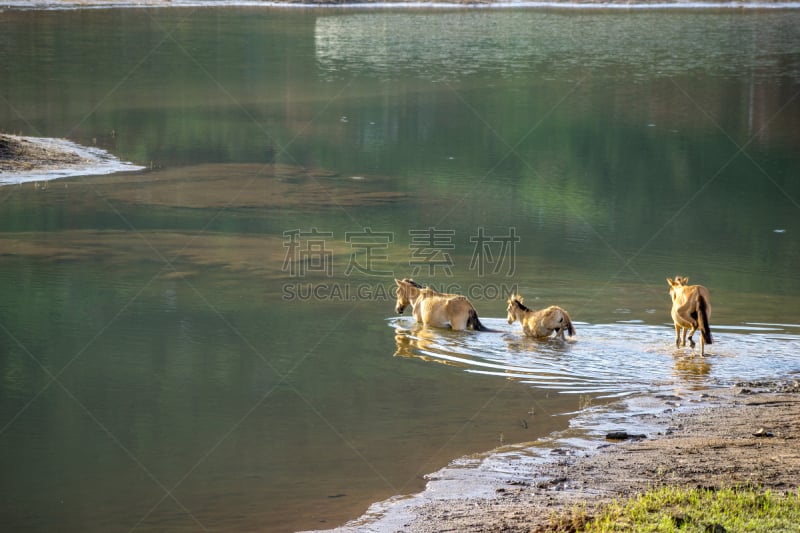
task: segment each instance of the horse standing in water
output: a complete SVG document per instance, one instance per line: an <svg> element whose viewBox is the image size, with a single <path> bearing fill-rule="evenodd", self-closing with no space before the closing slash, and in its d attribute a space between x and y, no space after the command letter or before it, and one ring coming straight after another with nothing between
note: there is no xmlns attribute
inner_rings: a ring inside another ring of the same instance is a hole
<svg viewBox="0 0 800 533"><path fill-rule="evenodd" d="M400 280L394 279L397 286L397 295L396 310L398 314L402 314L406 306L411 305L413 315L417 323L437 327L449 327L453 330L464 330L471 328L476 331L491 331L480 322L476 311L467 298L462 295L440 293L428 287L424 287L410 278Z"/></svg>
<svg viewBox="0 0 800 533"><path fill-rule="evenodd" d="M692 335L699 329L701 333L701 356L704 356L705 344L712 344L713 340L709 322L711 312L710 293L706 287L699 285L688 285L688 277L676 276L674 281L667 277L667 281L670 286L669 292L673 303L671 313L676 333L675 343L677 348L686 346L687 332L691 348L696 347Z"/></svg>
<svg viewBox="0 0 800 533"><path fill-rule="evenodd" d="M524 334L531 337L546 338L555 332L555 336L565 340L565 330L570 337L576 334L568 313L563 309L557 306L553 306L537 311L532 310L523 304L523 298L517 294L513 294L508 300L507 315L509 325L518 319L522 325Z"/></svg>

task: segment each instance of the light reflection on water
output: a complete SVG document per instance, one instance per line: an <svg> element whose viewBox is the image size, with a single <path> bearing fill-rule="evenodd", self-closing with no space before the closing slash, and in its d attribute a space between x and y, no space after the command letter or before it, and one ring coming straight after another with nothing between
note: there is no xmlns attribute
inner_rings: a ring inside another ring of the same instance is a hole
<svg viewBox="0 0 800 533"><path fill-rule="evenodd" d="M633 14L621 21L607 13L586 12L578 16L561 12L520 13L511 11L449 13L446 22L434 13L376 12L317 17L314 31L317 61L330 77L343 77L345 72L374 73L391 79L408 72L439 81L492 72L501 77L517 77L546 68L543 78L561 78L564 73L591 71L598 76L618 76L620 69L626 69L631 78L639 81L674 76L696 69L715 75L739 76L744 72L752 72L758 77L780 75L797 78L800 74L800 64L796 56L784 62L764 63L764 52L770 46L782 47L790 57L796 46L796 28L780 13L765 14L755 22L732 14L687 12L666 20L663 12L655 11ZM763 26L770 26L771 40L768 44L761 38ZM718 23L710 26L708 17L713 17Z"/></svg>
<svg viewBox="0 0 800 533"><path fill-rule="evenodd" d="M590 393L613 397L639 393L650 393L685 385L712 386L744 380L772 379L777 375L800 374L800 325L784 324L745 324L738 326L713 326L715 342L704 358L687 348L675 349L673 343L674 333L672 327L620 322L605 324L575 323L579 334L565 342L555 339L538 340L525 337L519 332L519 326L509 326L500 319L481 319L496 333L453 332L414 325L409 317L389 320L389 326L395 329L397 355L457 366L468 372L496 376L568 394Z"/></svg>

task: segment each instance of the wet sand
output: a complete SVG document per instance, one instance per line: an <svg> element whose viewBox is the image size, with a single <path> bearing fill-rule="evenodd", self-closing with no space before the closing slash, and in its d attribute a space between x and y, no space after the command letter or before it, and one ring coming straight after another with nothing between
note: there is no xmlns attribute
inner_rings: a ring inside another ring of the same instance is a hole
<svg viewBox="0 0 800 533"><path fill-rule="evenodd" d="M139 170L144 167L120 161L111 154L98 148L81 146L65 139L58 139L20 136L0 133L0 186L30 182L42 182L60 178L84 175L99 175L125 171Z"/></svg>
<svg viewBox="0 0 800 533"><path fill-rule="evenodd" d="M589 517L603 504L661 486L712 488L751 486L780 493L797 490L800 466L800 381L785 383L748 383L725 389L714 389L688 397L661 398L662 407L636 416L632 426L616 429L632 438L616 440L598 436L578 447L569 437L544 444L541 462L524 459L525 455L499 451L472 466L473 474L465 477L458 466L429 475L428 489L420 495L374 505L366 515L334 530L340 532L387 531L405 531L418 533L499 531L510 532L557 531L572 510L582 508ZM704 405L685 409L671 407L688 401ZM470 479L481 487L470 486Z"/></svg>
<svg viewBox="0 0 800 533"><path fill-rule="evenodd" d="M0 134L0 172L23 172L38 169L62 168L77 165L87 165L90 160L76 152L68 149L49 140Z"/></svg>

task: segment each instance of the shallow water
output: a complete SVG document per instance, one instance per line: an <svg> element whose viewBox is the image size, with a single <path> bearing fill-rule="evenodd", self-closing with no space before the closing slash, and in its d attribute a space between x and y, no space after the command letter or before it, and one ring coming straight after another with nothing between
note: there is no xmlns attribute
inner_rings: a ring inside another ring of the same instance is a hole
<svg viewBox="0 0 800 533"><path fill-rule="evenodd" d="M800 324L747 323L735 326L714 325L714 344L707 346L706 357L699 357L699 339L696 334L697 348L676 348L667 341L675 334L671 325L653 325L636 320L602 324L575 323L579 334L565 342L555 338L541 340L522 337L519 324L508 326L506 322L495 319L484 320L484 324L497 332L468 335L444 332L413 324L412 319L393 319L388 322L395 331L399 354L458 367L467 372L518 380L536 387L568 394L594 394L606 397L640 394L655 394L675 389L729 384L750 380L767 380L780 376L800 378Z"/></svg>
<svg viewBox="0 0 800 533"><path fill-rule="evenodd" d="M17 530L71 529L85 531L215 529L286 531L334 526L362 514L373 501L422 490L425 476L458 457L562 431L580 408L653 392L796 374L800 317L798 137L800 114L800 22L796 12L562 12L527 10L381 11L187 8L0 13L0 124L11 133L69 139L145 167L146 171L0 186L0 523ZM410 276L439 288L469 295L484 322L501 333L422 331L394 313L393 279ZM710 287L715 340L704 360L674 347L665 277L679 274ZM518 290L529 306L562 305L577 323L578 336L568 343L526 340L505 322L505 298Z"/></svg>

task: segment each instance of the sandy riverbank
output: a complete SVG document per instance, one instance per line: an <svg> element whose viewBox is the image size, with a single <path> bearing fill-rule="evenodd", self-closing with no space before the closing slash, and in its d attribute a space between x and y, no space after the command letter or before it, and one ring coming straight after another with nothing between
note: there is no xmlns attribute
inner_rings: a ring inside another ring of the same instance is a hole
<svg viewBox="0 0 800 533"><path fill-rule="evenodd" d="M121 161L104 150L91 147L85 147L63 139L57 139L19 136L0 133L0 185L44 181L71 176L108 174L123 171L139 170L144 167Z"/></svg>
<svg viewBox="0 0 800 533"><path fill-rule="evenodd" d="M662 485L714 488L748 485L780 492L797 490L800 468L800 381L787 383L744 384L728 389L714 389L688 397L661 398L662 406L639 415L633 426L621 429L644 438L615 440L599 437L587 446L573 446L568 437L555 447L542 449L543 461L530 461L521 453L500 452L481 459L495 464L482 470L472 465L474 482L485 484L479 491L474 490L458 467L445 469L432 475L427 489L423 494L374 505L366 515L336 530L340 532L403 531L418 533L499 531L508 532L557 531L555 519L582 505L590 516L600 505ZM466 496L455 495L452 486L457 477ZM679 408L692 403L704 405L685 409Z"/></svg>

